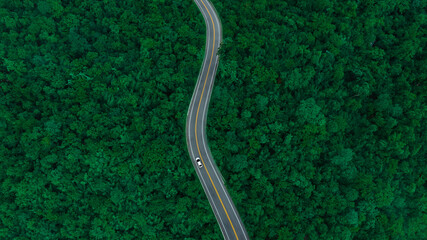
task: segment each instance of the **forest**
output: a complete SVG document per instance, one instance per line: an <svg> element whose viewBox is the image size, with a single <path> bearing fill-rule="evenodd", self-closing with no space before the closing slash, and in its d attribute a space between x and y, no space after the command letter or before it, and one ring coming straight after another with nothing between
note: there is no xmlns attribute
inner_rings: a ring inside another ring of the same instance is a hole
<svg viewBox="0 0 427 240"><path fill-rule="evenodd" d="M427 12L427 2L420 0L347 1L327 0L306 1L286 0L211 0L221 18L223 33L219 65L209 109L207 127L210 148L251 239L280 239L313 240L317 239L364 240L402 239L415 240L427 239ZM189 158L185 138L185 121L188 108L203 59L206 36L204 19L193 1L151 0L15 0L0 2L0 239L204 239L224 239Z"/></svg>

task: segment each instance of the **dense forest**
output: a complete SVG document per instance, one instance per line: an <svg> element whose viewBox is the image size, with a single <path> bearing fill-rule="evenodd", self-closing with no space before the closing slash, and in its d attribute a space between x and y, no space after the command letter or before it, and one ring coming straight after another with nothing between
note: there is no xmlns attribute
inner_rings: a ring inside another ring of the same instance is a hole
<svg viewBox="0 0 427 240"><path fill-rule="evenodd" d="M221 18L224 40L220 51L221 57L209 110L207 128L210 147L251 239L341 239L345 240L388 239L427 239L427 149L427 2L395 0L376 1L212 0ZM0 2L0 239L223 239L220 230L188 156L184 133L186 113L204 56L205 22L193 1L151 0L62 0L15 0Z"/></svg>

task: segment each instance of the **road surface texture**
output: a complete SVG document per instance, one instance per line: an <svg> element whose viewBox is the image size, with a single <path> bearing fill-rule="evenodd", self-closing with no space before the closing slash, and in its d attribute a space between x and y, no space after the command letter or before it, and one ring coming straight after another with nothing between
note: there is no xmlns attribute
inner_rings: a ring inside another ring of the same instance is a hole
<svg viewBox="0 0 427 240"><path fill-rule="evenodd" d="M217 52L222 40L222 33L221 24L216 11L211 3L207 0L194 0L203 15L206 25L207 31L205 57L203 63L187 114L186 129L186 135L188 150L199 179L207 196L225 240L232 239L248 240L249 238L240 217L224 184L223 179L214 161L207 143L206 130L206 120L208 107L219 59ZM203 167L199 168L194 160L198 157L202 160Z"/></svg>

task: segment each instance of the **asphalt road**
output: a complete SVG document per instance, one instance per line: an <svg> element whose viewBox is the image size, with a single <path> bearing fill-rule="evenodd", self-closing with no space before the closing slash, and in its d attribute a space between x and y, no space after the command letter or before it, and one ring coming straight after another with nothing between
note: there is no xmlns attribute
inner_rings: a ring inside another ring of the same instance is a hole
<svg viewBox="0 0 427 240"><path fill-rule="evenodd" d="M194 0L203 15L205 22L207 31L205 55L203 63L187 114L186 131L187 144L189 153L195 169L212 208L225 240L232 239L248 240L249 238L240 217L224 184L222 176L217 167L214 161L207 142L206 131L206 120L208 107L219 59L217 55L217 51L222 40L222 34L221 23L213 6L208 0ZM195 161L196 157L200 157L203 167L199 169Z"/></svg>

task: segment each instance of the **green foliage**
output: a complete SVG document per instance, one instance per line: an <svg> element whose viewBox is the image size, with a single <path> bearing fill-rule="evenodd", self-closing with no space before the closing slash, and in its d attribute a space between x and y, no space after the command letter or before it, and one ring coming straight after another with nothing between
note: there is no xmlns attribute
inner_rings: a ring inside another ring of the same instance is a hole
<svg viewBox="0 0 427 240"><path fill-rule="evenodd" d="M325 123L325 118L323 114L321 113L321 109L320 107L316 105L315 101L313 98L309 98L309 99L301 101L301 103L298 107L297 109L296 116L297 116L299 121L303 124L305 123L319 125L324 125Z"/></svg>
<svg viewBox="0 0 427 240"><path fill-rule="evenodd" d="M251 239L427 239L426 146L427 17L425 1L298 1L294 0L248 1L213 1L222 21L224 39L220 49L221 57L209 112L207 127L210 147ZM74 1L44 0L40 1L0 1L0 239L221 239L221 233L189 160L184 135L186 112L204 55L205 25L202 16L193 1L98 1L88 0Z"/></svg>
<svg viewBox="0 0 427 240"><path fill-rule="evenodd" d="M331 161L332 163L337 165L344 166L351 162L353 157L354 153L351 149L343 149L337 154L339 155L334 156Z"/></svg>

